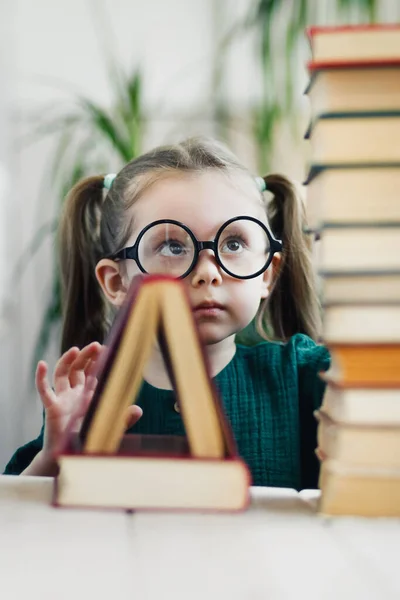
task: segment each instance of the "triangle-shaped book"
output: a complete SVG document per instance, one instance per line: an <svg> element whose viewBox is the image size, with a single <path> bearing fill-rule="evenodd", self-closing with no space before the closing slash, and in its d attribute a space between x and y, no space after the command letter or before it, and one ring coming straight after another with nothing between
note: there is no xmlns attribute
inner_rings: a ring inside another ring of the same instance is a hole
<svg viewBox="0 0 400 600"><path fill-rule="evenodd" d="M118 313L105 344L106 348L98 369L96 390L78 435L72 433L74 426L73 420L57 457L59 471L55 485L54 503L59 506L83 506L134 509L240 510L246 507L249 499L250 474L246 465L238 456L234 439L209 373L207 361L187 297L182 283L167 276L147 276L135 277L124 305ZM184 423L187 437L163 435L125 434L127 409L137 397L143 378L144 370L156 343L159 344Z"/></svg>

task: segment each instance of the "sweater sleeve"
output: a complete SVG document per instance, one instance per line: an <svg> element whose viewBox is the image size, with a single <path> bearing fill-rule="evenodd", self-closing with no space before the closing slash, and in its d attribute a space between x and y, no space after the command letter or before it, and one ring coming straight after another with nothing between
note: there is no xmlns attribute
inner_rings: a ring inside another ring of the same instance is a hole
<svg viewBox="0 0 400 600"><path fill-rule="evenodd" d="M6 466L4 472L5 475L20 475L25 469L31 463L33 459L43 447L43 441L44 425L43 423L40 433L38 437L17 449Z"/></svg>
<svg viewBox="0 0 400 600"><path fill-rule="evenodd" d="M318 488L319 462L315 454L317 443L317 422L313 412L321 406L325 388L325 384L319 376L319 372L328 370L330 363L330 357L327 348L317 344L305 335L295 335L293 341L296 348L299 390L299 409L301 473L301 488Z"/></svg>

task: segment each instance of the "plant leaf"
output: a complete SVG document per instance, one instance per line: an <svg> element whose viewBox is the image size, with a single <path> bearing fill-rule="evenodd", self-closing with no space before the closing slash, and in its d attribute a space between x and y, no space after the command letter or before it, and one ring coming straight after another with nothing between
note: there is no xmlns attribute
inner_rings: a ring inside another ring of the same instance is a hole
<svg viewBox="0 0 400 600"><path fill-rule="evenodd" d="M88 116L91 120L94 127L95 132L110 142L112 146L119 154L122 159L127 162L132 158L129 142L126 138L125 135L118 131L118 124L100 107L93 102L85 98L81 98L82 105Z"/></svg>

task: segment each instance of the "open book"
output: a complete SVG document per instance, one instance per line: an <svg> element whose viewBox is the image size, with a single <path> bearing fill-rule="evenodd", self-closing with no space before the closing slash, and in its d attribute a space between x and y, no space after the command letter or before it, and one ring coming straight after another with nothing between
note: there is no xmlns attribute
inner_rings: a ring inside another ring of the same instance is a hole
<svg viewBox="0 0 400 600"><path fill-rule="evenodd" d="M78 436L69 435L58 457L59 471L55 491L55 504L60 505L91 506L130 508L156 508L228 510L237 510L247 506L250 478L246 464L238 457L232 434L209 375L206 359L187 297L181 282L166 276L140 276L134 280L124 305L119 312L106 342L106 352L99 367L97 387ZM187 437L141 435L125 434L127 408L135 401L143 379L144 370L156 343L160 345L172 386L176 394Z"/></svg>

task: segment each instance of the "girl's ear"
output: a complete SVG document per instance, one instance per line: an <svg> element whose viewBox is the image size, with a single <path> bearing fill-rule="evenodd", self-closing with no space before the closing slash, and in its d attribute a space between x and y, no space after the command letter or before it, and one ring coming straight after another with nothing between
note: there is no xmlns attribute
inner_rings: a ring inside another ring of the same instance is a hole
<svg viewBox="0 0 400 600"><path fill-rule="evenodd" d="M263 275L263 282L261 294L261 298L264 299L270 295L271 289L277 279L279 275L279 272L281 260L281 254L275 254L270 265Z"/></svg>
<svg viewBox="0 0 400 600"><path fill-rule="evenodd" d="M121 270L121 264L110 259L101 259L96 266L95 273L96 273L96 277L108 301L115 306L121 306L125 298L127 290Z"/></svg>

